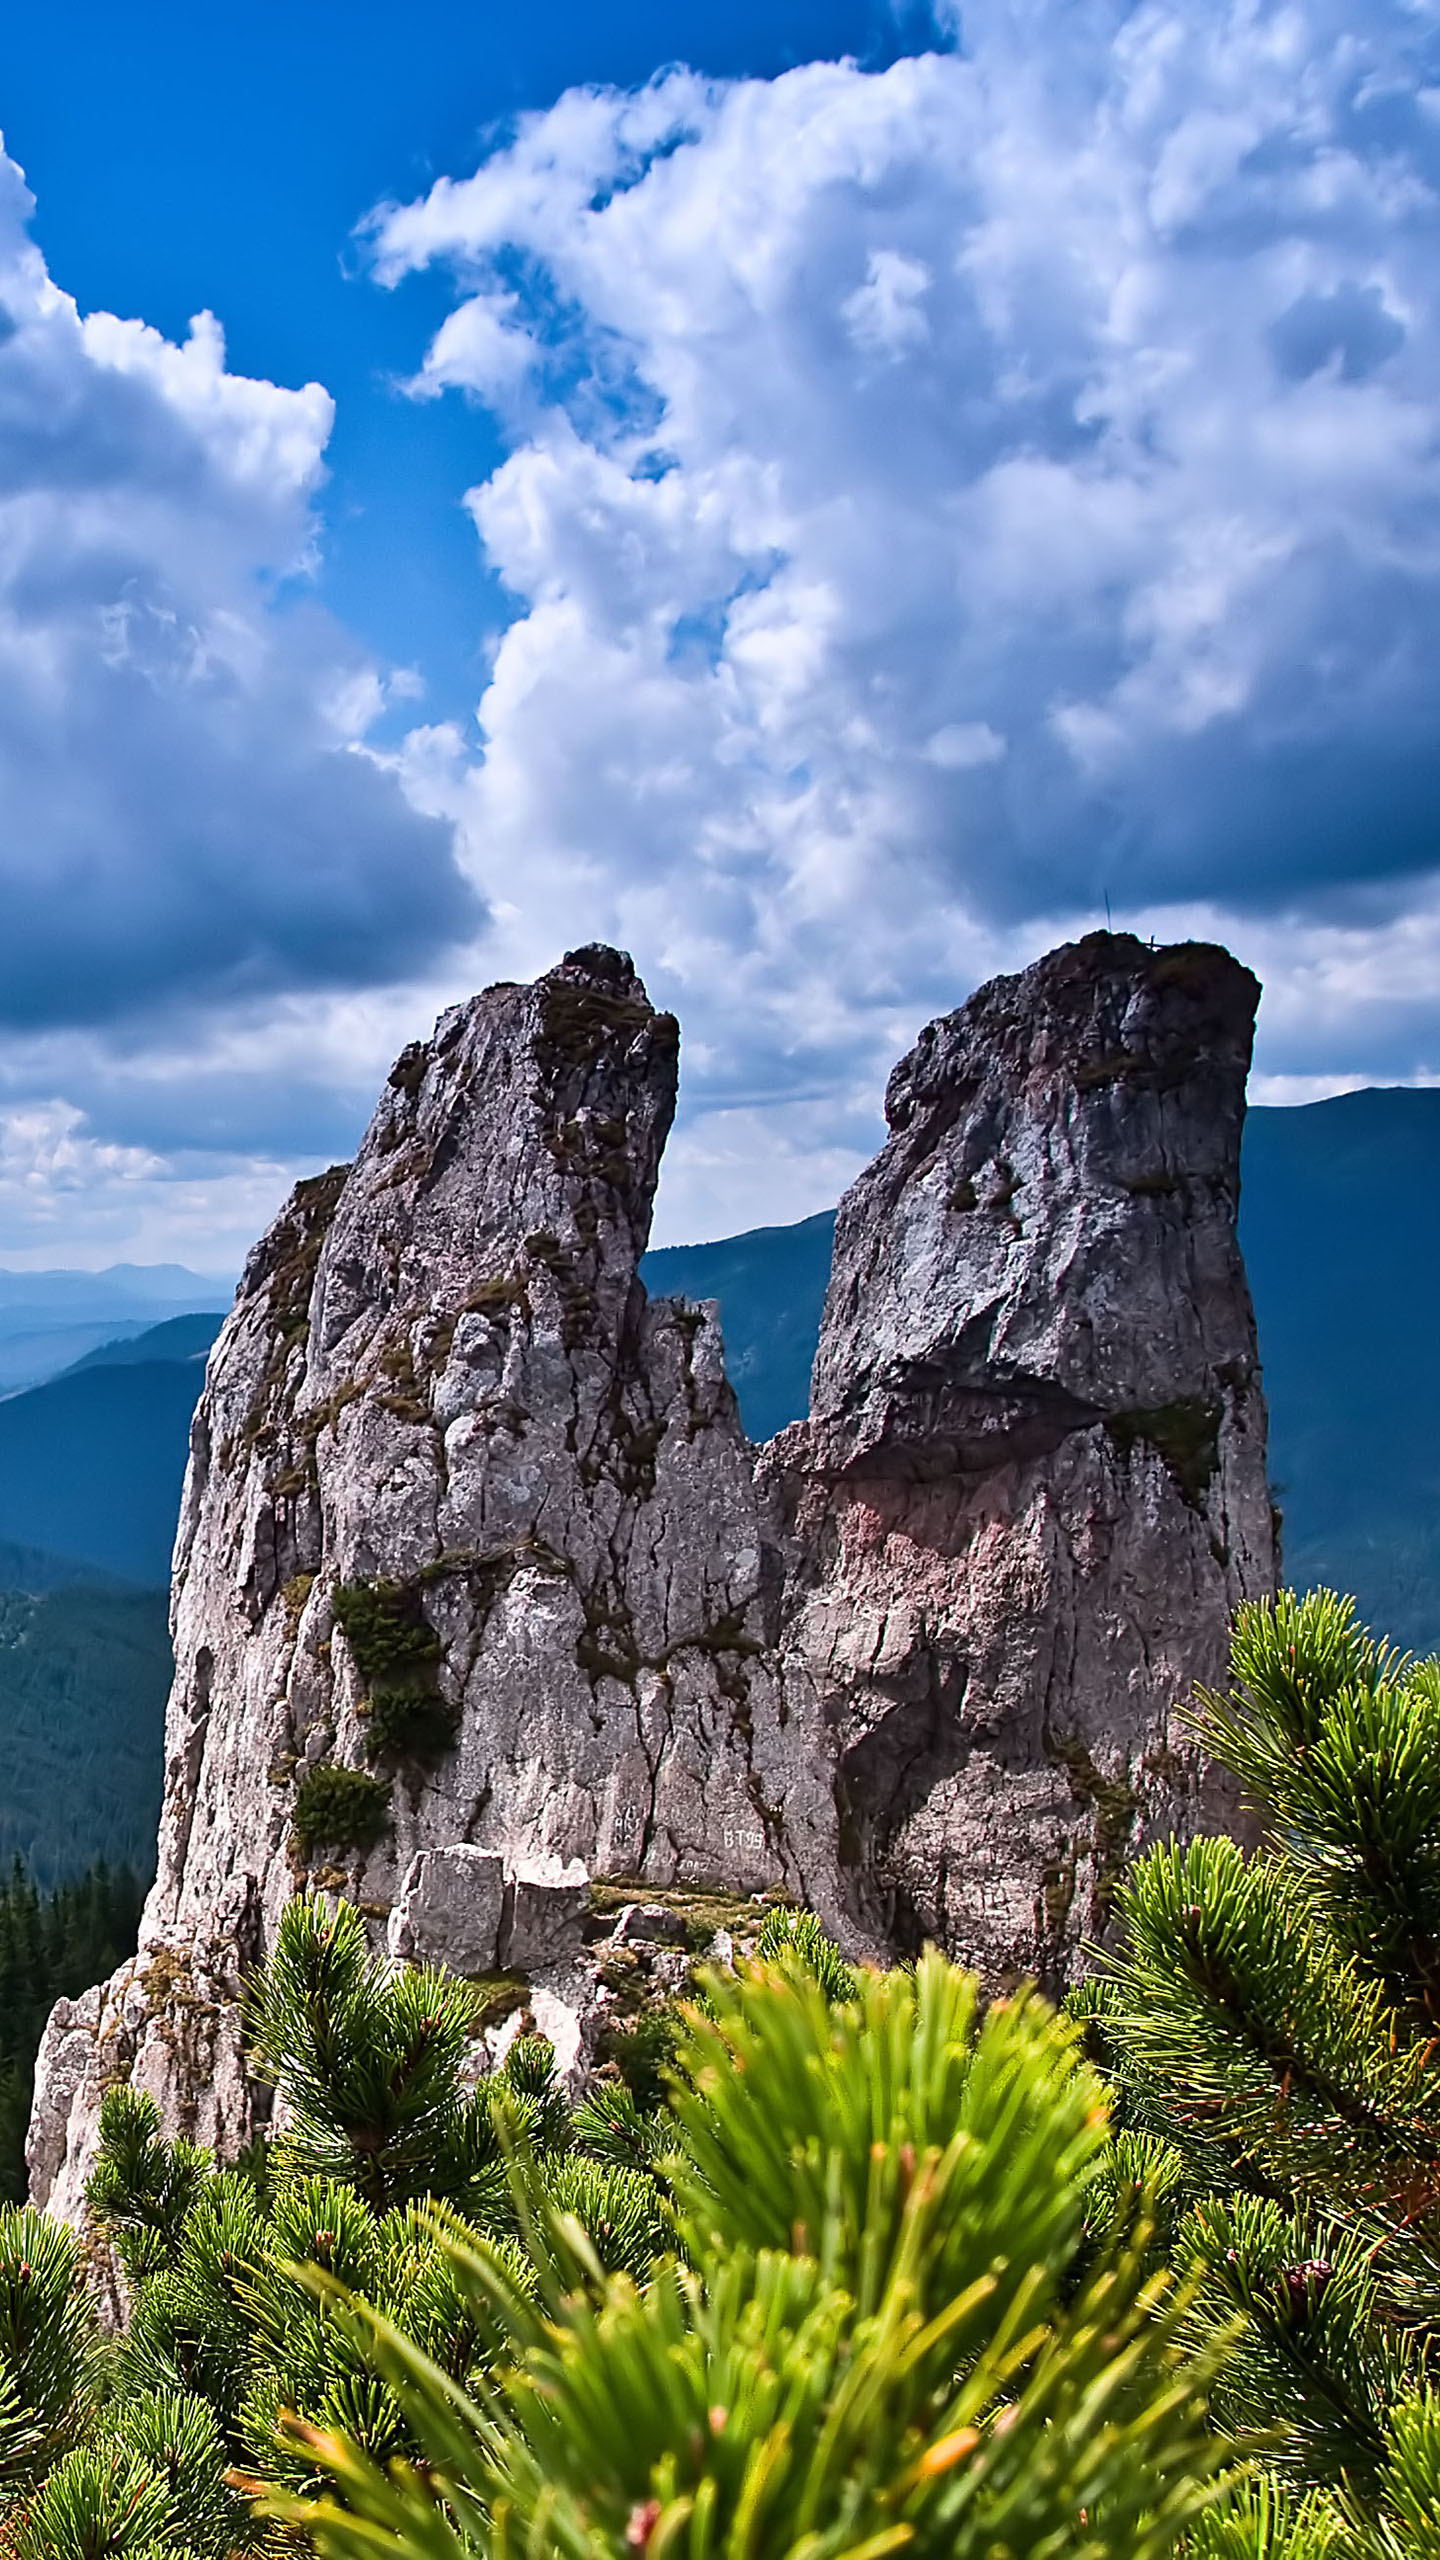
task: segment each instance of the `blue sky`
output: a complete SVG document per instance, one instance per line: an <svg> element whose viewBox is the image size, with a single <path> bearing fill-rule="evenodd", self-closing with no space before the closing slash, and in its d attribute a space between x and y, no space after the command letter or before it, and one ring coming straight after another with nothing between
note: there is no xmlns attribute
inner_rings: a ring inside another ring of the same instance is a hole
<svg viewBox="0 0 1440 2560"><path fill-rule="evenodd" d="M27 1264L170 1258L229 1266L297 1173L350 1148L389 1056L448 1000L598 934L625 941L685 1029L684 1102L661 1197L661 1238L707 1235L828 1202L874 1143L886 1067L928 1014L1106 912L1156 934L1219 933L1266 979L1257 1089L1270 1099L1440 1072L1440 259L1440 21L1430 3L1005 0L949 18L870 5L469 9L105 7L58 4L0 28L0 890L0 1259Z"/></svg>

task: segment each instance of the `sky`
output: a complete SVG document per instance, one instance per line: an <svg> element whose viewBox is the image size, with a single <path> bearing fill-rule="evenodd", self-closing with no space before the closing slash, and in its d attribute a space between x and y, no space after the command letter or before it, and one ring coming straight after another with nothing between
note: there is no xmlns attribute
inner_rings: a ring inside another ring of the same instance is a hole
<svg viewBox="0 0 1440 2560"><path fill-rule="evenodd" d="M452 1000L597 937L623 943L682 1024L682 1104L657 1207L657 1241L697 1239L827 1206L879 1141L885 1074L922 1023L991 975L1097 923L1225 939L1265 981L1253 1094L1271 1102L1440 1075L1440 14L1438 0L985 0L898 8L873 0L614 0L610 7L188 5L55 0L0 25L0 1261L19 1268L167 1260L230 1272L297 1176L352 1151L392 1056Z"/></svg>

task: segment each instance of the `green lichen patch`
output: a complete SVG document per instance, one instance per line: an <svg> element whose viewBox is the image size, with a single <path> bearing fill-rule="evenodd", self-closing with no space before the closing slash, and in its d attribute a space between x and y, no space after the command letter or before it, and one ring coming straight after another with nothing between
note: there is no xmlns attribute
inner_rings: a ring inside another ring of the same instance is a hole
<svg viewBox="0 0 1440 2560"><path fill-rule="evenodd" d="M292 1350L306 1338L311 1297L320 1253L351 1168L342 1163L298 1184L269 1241L270 1260L264 1278L268 1291L268 1311L273 1338L269 1357L252 1405L241 1428L241 1440L262 1450L273 1444L274 1412Z"/></svg>
<svg viewBox="0 0 1440 2560"><path fill-rule="evenodd" d="M417 1041L409 1044L401 1053L387 1079L389 1087L413 1098L423 1082L429 1060L427 1044Z"/></svg>
<svg viewBox="0 0 1440 2560"><path fill-rule="evenodd" d="M492 1275L481 1280L464 1300L464 1311L484 1314L493 1318L501 1314L521 1310L528 1314L529 1303L527 1282L523 1274L511 1272Z"/></svg>
<svg viewBox="0 0 1440 2560"><path fill-rule="evenodd" d="M276 1237L276 1258L269 1275L269 1305L271 1318L283 1336L296 1339L304 1332L320 1252L351 1168L341 1163L296 1185L286 1222Z"/></svg>
<svg viewBox="0 0 1440 2560"><path fill-rule="evenodd" d="M495 2027L528 2004L531 1987L527 1978L519 1974L497 1973L470 1977L476 2004L469 2024L472 2037Z"/></svg>
<svg viewBox="0 0 1440 2560"><path fill-rule="evenodd" d="M636 1033L652 1027L664 1038L669 1028L678 1047L678 1027L671 1016L655 1013L643 993L552 976L541 982L540 1028L536 1046L543 1063L554 1069L589 1069L600 1057L615 1034Z"/></svg>
<svg viewBox="0 0 1440 2560"><path fill-rule="evenodd" d="M307 1771L298 1788L291 1820L295 1840L305 1854L321 1844L337 1849L363 1852L377 1845L390 1827L390 1791L387 1783L364 1772L336 1762L321 1762Z"/></svg>
<svg viewBox="0 0 1440 2560"><path fill-rule="evenodd" d="M314 1572L300 1572L290 1577L281 1588L288 1633L294 1635L316 1579Z"/></svg>
<svg viewBox="0 0 1440 2560"><path fill-rule="evenodd" d="M1118 1451L1127 1461L1138 1441L1154 1448L1164 1462L1185 1502L1198 1511L1202 1509L1206 1492L1219 1467L1219 1432L1224 1410L1217 1398L1182 1398L1162 1407L1135 1409L1109 1417L1105 1428Z"/></svg>

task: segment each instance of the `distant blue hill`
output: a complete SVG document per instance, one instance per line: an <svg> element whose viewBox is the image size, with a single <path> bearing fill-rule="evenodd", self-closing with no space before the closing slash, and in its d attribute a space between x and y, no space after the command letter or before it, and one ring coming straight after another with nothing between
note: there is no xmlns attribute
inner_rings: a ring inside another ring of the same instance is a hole
<svg viewBox="0 0 1440 2560"><path fill-rule="evenodd" d="M69 1271L15 1272L0 1265L0 1397L35 1386L75 1363L80 1357L121 1337L137 1337L184 1310L220 1310L230 1303L231 1284L172 1265L146 1266L118 1265L99 1272Z"/></svg>
<svg viewBox="0 0 1440 2560"><path fill-rule="evenodd" d="M1248 1115L1243 1156L1242 1238L1255 1302L1271 1421L1270 1466L1283 1513L1285 1577L1301 1588L1321 1581L1355 1593L1372 1625L1419 1651L1440 1650L1440 1091L1371 1089L1296 1109L1255 1109Z"/></svg>
<svg viewBox="0 0 1440 2560"><path fill-rule="evenodd" d="M18 1852L43 1884L53 1882L103 1856L147 1874L153 1862L161 1783L163 1716L171 1669L166 1587L191 1417L220 1315L186 1313L88 1352L68 1373L0 1403L0 1734L5 1781L0 1790L0 1866Z"/></svg>
<svg viewBox="0 0 1440 2560"><path fill-rule="evenodd" d="M191 1366L200 1373L224 1318L218 1313L197 1312L178 1315L143 1331L107 1341L86 1353L59 1374L68 1376L102 1367L142 1365L177 1362ZM201 1373L195 1379L195 1393L198 1398Z"/></svg>
<svg viewBox="0 0 1440 2560"><path fill-rule="evenodd" d="M184 1349L155 1356L151 1333L117 1346L111 1362L90 1357L61 1376L0 1402L0 1539L86 1562L133 1584L158 1588L167 1584L192 1413L203 1381L203 1351L192 1340L197 1322L218 1328L220 1318L178 1318ZM168 1322L158 1330L173 1339L176 1325Z"/></svg>
<svg viewBox="0 0 1440 2560"><path fill-rule="evenodd" d="M641 1275L650 1294L719 1301L729 1378L734 1386L747 1433L762 1442L808 1410L810 1376L830 1269L835 1211L820 1212L795 1225L761 1228L717 1242L652 1250L641 1262Z"/></svg>

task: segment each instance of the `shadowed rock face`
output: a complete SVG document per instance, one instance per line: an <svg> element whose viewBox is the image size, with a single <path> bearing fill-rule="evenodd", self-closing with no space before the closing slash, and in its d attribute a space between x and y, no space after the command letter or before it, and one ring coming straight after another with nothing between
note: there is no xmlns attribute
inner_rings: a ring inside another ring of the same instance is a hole
<svg viewBox="0 0 1440 2560"><path fill-rule="evenodd" d="M159 1864L136 1961L53 2019L36 2084L31 2191L58 2212L78 2213L104 2078L118 2069L159 2098L167 2123L233 2152L257 2121L235 2005L241 1980L302 1882L349 1895L396 1945L571 1946L571 1873L795 1892L862 1950L904 1950L929 1933L988 1973L1059 1972L1083 1933L1104 1927L1121 1859L1147 1837L1225 1818L1172 1721L1173 1702L1221 1669L1232 1603L1272 1584L1273 1552L1253 1323L1235 1239L1238 1143L1256 985L1224 952L1104 936L1057 953L930 1027L890 1081L890 1141L843 1203L810 1417L757 1457L740 1431L713 1309L647 1300L636 1274L676 1088L677 1032L617 952L581 950L531 986L499 986L452 1012L397 1062L355 1164L301 1185L249 1261L196 1414L174 1569L175 1649Z"/></svg>
<svg viewBox="0 0 1440 2560"><path fill-rule="evenodd" d="M1254 1321L1236 1238L1239 1139L1258 985L1226 952L1198 944L1153 951L1128 937L1096 935L990 986L926 1031L889 1081L889 1142L842 1202L808 1420L781 1435L765 1460L789 1557L786 1645L817 1686L836 1750L842 1853L852 1911L900 1946L931 1935L991 1975L1058 1974L1080 1936L1104 1929L1121 1860L1149 1838L1212 1825L1228 1813L1171 1713L1195 1682L1220 1676L1233 1605L1273 1588L1275 1563Z"/></svg>

